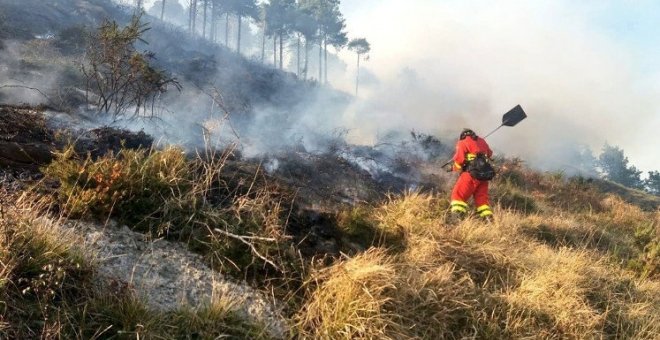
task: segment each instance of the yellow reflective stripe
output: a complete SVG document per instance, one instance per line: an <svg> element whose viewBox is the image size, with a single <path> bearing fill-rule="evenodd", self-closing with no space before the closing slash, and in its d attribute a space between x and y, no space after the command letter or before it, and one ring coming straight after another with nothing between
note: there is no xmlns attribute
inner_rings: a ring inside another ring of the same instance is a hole
<svg viewBox="0 0 660 340"><path fill-rule="evenodd" d="M457 200L453 200L452 202L451 200L451 206L461 206L467 208L468 206L469 205L465 202Z"/></svg>
<svg viewBox="0 0 660 340"><path fill-rule="evenodd" d="M467 161L471 161L475 159L476 159L477 155L476 154L468 153L467 152L466 157Z"/></svg>
<svg viewBox="0 0 660 340"><path fill-rule="evenodd" d="M477 208L477 212L479 213L485 210L491 210L490 206L488 205L482 205Z"/></svg>
<svg viewBox="0 0 660 340"><path fill-rule="evenodd" d="M451 212L458 212L467 213L467 209L465 207L457 205L455 205L451 207Z"/></svg>
<svg viewBox="0 0 660 340"><path fill-rule="evenodd" d="M485 210L481 212L480 211L479 216L484 217L493 215L493 212L490 210Z"/></svg>

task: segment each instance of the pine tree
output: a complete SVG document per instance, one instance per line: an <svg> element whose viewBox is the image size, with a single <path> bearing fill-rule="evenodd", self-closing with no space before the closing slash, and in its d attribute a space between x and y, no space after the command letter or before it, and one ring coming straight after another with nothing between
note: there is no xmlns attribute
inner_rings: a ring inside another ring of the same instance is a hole
<svg viewBox="0 0 660 340"><path fill-rule="evenodd" d="M363 55L368 54L371 49L369 42L364 38L357 38L359 39L354 39L350 41L348 45L348 49L356 53L357 55L357 64L356 87L356 96L358 96L359 90L359 81L360 61Z"/></svg>
<svg viewBox="0 0 660 340"><path fill-rule="evenodd" d="M660 171L649 171L648 173L648 177L644 182L646 190L650 193L657 196L660 196Z"/></svg>
<svg viewBox="0 0 660 340"><path fill-rule="evenodd" d="M603 151L599 157L598 165L604 178L631 188L643 189L643 183L640 177L641 171L632 165L629 165L629 161L627 157L625 157L623 150L618 147L606 144L603 149Z"/></svg>

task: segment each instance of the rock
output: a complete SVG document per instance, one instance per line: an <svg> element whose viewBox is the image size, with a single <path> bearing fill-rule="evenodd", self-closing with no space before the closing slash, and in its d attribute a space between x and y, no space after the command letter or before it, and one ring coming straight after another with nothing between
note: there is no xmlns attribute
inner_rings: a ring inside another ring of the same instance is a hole
<svg viewBox="0 0 660 340"><path fill-rule="evenodd" d="M250 322L264 325L269 335L276 338L283 338L286 333L286 323L280 307L261 292L244 283L237 283L229 280L204 264L202 257L187 250L183 244L157 239L152 241L146 240L143 234L131 231L128 227L124 226L118 229L113 227L80 222L70 225L84 235L87 248L92 249L99 264L99 274L109 280L118 280L129 284L150 308L166 311L186 307L197 308L210 304L214 296L229 299L235 303L234 311L239 316Z"/></svg>

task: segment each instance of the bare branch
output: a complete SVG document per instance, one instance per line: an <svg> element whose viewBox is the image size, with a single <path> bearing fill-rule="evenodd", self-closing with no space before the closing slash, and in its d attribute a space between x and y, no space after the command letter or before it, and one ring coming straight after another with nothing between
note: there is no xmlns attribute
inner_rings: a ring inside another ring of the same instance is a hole
<svg viewBox="0 0 660 340"><path fill-rule="evenodd" d="M251 250L253 254L279 271L282 271L277 265L259 252L254 245L253 241L272 242L277 242L277 240L273 238L268 238L256 236L244 236L238 235L216 228L212 230L227 237L237 240L242 243L248 246Z"/></svg>
<svg viewBox="0 0 660 340"><path fill-rule="evenodd" d="M42 91L40 89L23 85L2 85L1 87L0 85L0 89L7 88L18 88L32 90L37 92L43 96L48 102L48 104L53 106L57 109L59 110L52 100Z"/></svg>

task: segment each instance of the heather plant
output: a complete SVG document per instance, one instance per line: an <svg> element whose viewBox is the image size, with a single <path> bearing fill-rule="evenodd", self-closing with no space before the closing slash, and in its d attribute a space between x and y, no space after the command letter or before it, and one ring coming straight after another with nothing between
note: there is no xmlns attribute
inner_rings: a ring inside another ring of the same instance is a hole
<svg viewBox="0 0 660 340"><path fill-rule="evenodd" d="M204 254L212 265L229 272L244 274L252 268L257 271L268 270L282 271L293 262L279 256L287 246L288 238L282 229L282 217L285 213L282 200L277 198L276 189L266 185L260 186L242 180L235 182L223 178L223 168L229 153L204 158L188 159L182 150L174 147L158 150L137 149L133 150L123 149L117 154L110 154L94 159L90 156L79 156L70 147L56 155L56 159L43 171L50 178L59 181L56 196L60 209L71 218L88 218L105 221L111 218L134 229L155 237L161 237L186 242L191 248Z"/></svg>

